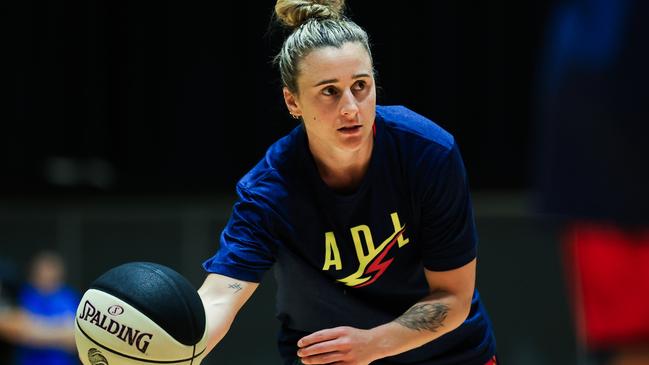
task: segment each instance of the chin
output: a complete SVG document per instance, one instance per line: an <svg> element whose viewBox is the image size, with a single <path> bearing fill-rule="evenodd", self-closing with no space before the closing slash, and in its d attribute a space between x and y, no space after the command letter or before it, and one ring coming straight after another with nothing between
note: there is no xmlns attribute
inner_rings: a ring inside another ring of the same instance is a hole
<svg viewBox="0 0 649 365"><path fill-rule="evenodd" d="M348 152L355 152L360 150L367 145L369 139L364 136L357 136L359 137L345 138L341 139L338 144L339 148Z"/></svg>

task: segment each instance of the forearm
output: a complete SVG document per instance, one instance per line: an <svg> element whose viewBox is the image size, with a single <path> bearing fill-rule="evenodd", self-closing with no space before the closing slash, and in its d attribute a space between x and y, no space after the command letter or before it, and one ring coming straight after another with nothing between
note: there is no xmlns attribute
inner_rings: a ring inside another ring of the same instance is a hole
<svg viewBox="0 0 649 365"><path fill-rule="evenodd" d="M207 352L210 352L223 338L229 330L234 320L234 316L228 313L228 303L210 302L204 302L206 318L206 327L208 339L207 348Z"/></svg>
<svg viewBox="0 0 649 365"><path fill-rule="evenodd" d="M47 347L52 347L52 346L72 351L76 348L74 334L74 330L72 326L62 325L55 326L43 325L32 325L27 329L23 329L23 335L22 339L24 343L34 346Z"/></svg>
<svg viewBox="0 0 649 365"><path fill-rule="evenodd" d="M465 320L469 314L471 301L445 292L435 292L415 304L404 313L393 321L374 328L370 330L372 341L378 358L396 355L421 346L459 327Z"/></svg>
<svg viewBox="0 0 649 365"><path fill-rule="evenodd" d="M206 328L208 337L207 354L219 343L229 330L237 313L243 305L250 297L259 284L235 279L211 273L198 291L204 306L206 318Z"/></svg>
<svg viewBox="0 0 649 365"><path fill-rule="evenodd" d="M428 270L424 271L429 288L429 295L412 306L403 314L391 322L366 330L346 326L324 329L305 336L298 341L298 355L304 364L328 364L332 363L367 364L378 359L399 354L421 346L453 330L462 324L469 314L474 290L476 259L457 269L436 272Z"/></svg>
<svg viewBox="0 0 649 365"><path fill-rule="evenodd" d="M0 337L4 338L5 340L15 342L17 338L21 336L21 329L24 321L22 313L13 309L9 309L11 310L6 310L0 313Z"/></svg>
<svg viewBox="0 0 649 365"><path fill-rule="evenodd" d="M57 347L73 351L75 347L73 324L72 320L67 324L55 324L57 325L44 324L31 319L27 314L20 310L15 309L0 314L0 334L8 341L26 345L45 347Z"/></svg>

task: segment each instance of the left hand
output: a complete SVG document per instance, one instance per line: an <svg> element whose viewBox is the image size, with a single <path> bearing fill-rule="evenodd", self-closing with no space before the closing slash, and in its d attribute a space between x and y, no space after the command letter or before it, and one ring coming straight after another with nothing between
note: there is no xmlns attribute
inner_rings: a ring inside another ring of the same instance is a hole
<svg viewBox="0 0 649 365"><path fill-rule="evenodd" d="M373 343L373 335L371 330L364 330L351 327L338 327L334 328L321 330L304 337L297 342L299 348L297 353L303 364L325 364L348 365L367 365L371 362L379 358L376 353Z"/></svg>

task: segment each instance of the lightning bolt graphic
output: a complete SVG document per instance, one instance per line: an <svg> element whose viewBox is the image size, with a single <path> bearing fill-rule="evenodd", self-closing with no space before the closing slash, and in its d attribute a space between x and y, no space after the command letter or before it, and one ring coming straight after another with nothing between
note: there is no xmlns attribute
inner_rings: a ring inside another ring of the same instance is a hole
<svg viewBox="0 0 649 365"><path fill-rule="evenodd" d="M393 261L394 257L388 260L384 261L384 260L388 253L403 234L405 226L393 239L377 257L372 260L370 264L365 271L364 274L368 274L376 272L372 279L355 287L358 288L366 286L371 284L377 280L387 269Z"/></svg>
<svg viewBox="0 0 649 365"><path fill-rule="evenodd" d="M351 287L355 287L356 288L371 284L375 281L382 275L393 260L393 257L387 261L383 261L389 251L403 234L405 230L405 225L401 230L396 231L381 244L374 252L375 257L361 265L357 271L351 275L342 279L337 280ZM369 274L374 272L378 272L373 276Z"/></svg>

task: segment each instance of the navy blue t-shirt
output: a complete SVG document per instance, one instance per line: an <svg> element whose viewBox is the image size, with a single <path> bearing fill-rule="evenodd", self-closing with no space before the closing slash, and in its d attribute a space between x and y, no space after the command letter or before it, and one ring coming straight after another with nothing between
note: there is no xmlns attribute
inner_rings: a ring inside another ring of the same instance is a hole
<svg viewBox="0 0 649 365"><path fill-rule="evenodd" d="M218 253L203 264L206 271L252 282L260 282L264 273L274 266L278 286L277 309L282 328L279 338L280 352L289 364L296 355L296 342L300 337L318 330L344 325L367 329L392 321L429 293L423 270L444 271L459 268L476 258L477 236L464 166L457 146L452 136L430 120L400 106L377 106L375 124L375 141L369 167L359 187L352 194L340 194L330 189L320 177L309 149L305 130L301 125L271 146L262 160L237 183L238 200L234 206L230 220L222 233ZM495 341L487 314L476 290L469 317L459 328L417 349L374 362L374 364L484 365L495 352Z"/></svg>

